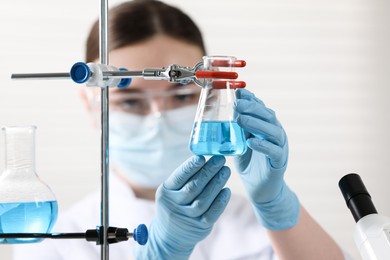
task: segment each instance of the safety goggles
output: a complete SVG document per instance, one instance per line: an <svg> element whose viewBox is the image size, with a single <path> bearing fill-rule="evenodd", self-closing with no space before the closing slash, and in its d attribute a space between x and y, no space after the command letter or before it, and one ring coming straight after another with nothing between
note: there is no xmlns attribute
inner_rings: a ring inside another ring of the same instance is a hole
<svg viewBox="0 0 390 260"><path fill-rule="evenodd" d="M185 86L163 91L149 91L141 92L123 91L111 92L109 102L111 112L112 111L116 111L128 113L143 116L153 113L176 109L191 105L197 104L200 96L201 89L195 86L191 87ZM100 100L100 96L95 96L93 99L97 102Z"/></svg>

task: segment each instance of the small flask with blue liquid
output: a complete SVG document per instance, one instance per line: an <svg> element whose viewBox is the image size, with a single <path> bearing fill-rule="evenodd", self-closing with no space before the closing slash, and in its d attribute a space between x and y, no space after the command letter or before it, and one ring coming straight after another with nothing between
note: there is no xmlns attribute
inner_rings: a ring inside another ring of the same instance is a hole
<svg viewBox="0 0 390 260"><path fill-rule="evenodd" d="M0 234L29 233L49 233L56 221L58 212L57 202L53 193L49 187L39 178L35 171L35 126L15 126L11 127L2 127L2 134L4 135L5 157L4 171L0 174ZM28 243L39 242L43 239L37 238L9 238L0 240L0 244L5 244Z"/></svg>
<svg viewBox="0 0 390 260"><path fill-rule="evenodd" d="M190 143L190 148L193 153L199 155L218 155L231 156L244 154L247 148L245 136L243 130L235 120L233 107L236 99L235 90L233 82L222 79L204 79L203 86L200 97L194 124L192 131ZM205 56L203 59L203 70L212 71L233 71L235 62L235 57L225 56Z"/></svg>

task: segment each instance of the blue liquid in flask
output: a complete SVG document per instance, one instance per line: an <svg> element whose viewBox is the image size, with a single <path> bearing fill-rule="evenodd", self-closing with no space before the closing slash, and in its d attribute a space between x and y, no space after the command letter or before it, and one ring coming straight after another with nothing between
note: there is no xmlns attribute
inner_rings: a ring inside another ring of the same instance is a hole
<svg viewBox="0 0 390 260"><path fill-rule="evenodd" d="M228 121L205 121L200 123L200 124L196 122L193 128L193 131L191 139L190 148L193 153L199 155L239 155L245 153L246 149L246 141L244 133L242 129L236 122Z"/></svg>
<svg viewBox="0 0 390 260"><path fill-rule="evenodd" d="M0 233L49 233L56 222L58 211L58 206L56 201L47 201L43 202L31 202L9 203L0 203ZM43 238L14 238L10 239L0 239L0 243L7 244L40 242Z"/></svg>

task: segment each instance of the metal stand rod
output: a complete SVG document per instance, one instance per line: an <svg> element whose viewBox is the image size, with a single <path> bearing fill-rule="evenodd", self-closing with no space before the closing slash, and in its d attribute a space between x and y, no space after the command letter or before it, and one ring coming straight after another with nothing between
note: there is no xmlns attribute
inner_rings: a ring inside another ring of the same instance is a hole
<svg viewBox="0 0 390 260"><path fill-rule="evenodd" d="M146 227L143 223L135 229L133 234L124 228L109 227L109 90L108 85L101 88L101 207L100 211L101 222L101 226L93 230L89 230L85 233L16 233L0 234L0 238L50 238L57 239L64 238L66 239L83 238L89 241L96 241L98 245L101 245L101 260L109 260L109 244L128 240L131 237L141 245L145 245L148 239L148 232ZM100 49L99 48L100 62L103 65L108 65L108 0L101 0L100 7L99 27ZM37 73L15 74L10 75L12 79L64 79L71 78L78 83L83 83L75 80L74 75L90 77L91 73L88 67L84 70L85 76L77 67L75 74L69 73ZM148 69L141 71L103 71L103 80L111 78L153 77L161 77L161 73L167 72L164 68L161 69Z"/></svg>
<svg viewBox="0 0 390 260"><path fill-rule="evenodd" d="M101 88L101 220L102 232L101 259L104 260L109 260L109 254L108 232L109 222L109 168L108 145L109 139L108 135L109 131L109 120L108 115L109 109L108 102L109 98L108 87L104 88ZM108 66L108 0L101 0L99 25L100 47L100 63Z"/></svg>

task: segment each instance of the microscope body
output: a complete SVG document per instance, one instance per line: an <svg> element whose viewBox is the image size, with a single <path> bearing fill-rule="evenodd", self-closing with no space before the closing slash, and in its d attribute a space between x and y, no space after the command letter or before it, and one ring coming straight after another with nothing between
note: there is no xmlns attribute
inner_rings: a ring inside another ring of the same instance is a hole
<svg viewBox="0 0 390 260"><path fill-rule="evenodd" d="M390 259L390 218L388 217L377 214L376 213L367 215L362 218L356 223L354 235L354 240L357 247L363 260L383 260Z"/></svg>
<svg viewBox="0 0 390 260"><path fill-rule="evenodd" d="M339 182L339 186L347 205L351 212L356 222L354 237L355 243L363 260L390 260L390 218L382 215L379 215L363 182L358 174L352 173L344 176Z"/></svg>

